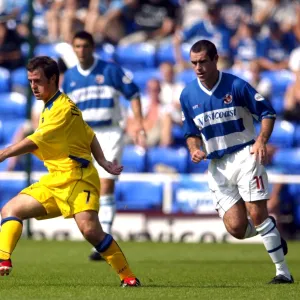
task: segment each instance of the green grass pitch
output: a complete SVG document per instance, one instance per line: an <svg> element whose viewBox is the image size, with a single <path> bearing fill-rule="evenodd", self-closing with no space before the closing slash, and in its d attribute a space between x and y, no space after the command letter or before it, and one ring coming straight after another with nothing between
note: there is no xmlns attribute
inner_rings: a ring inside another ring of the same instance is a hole
<svg viewBox="0 0 300 300"><path fill-rule="evenodd" d="M149 243L120 243L122 248L126 254L131 266L143 284L141 288L120 289L118 278L106 263L98 262L89 262L87 258L90 248L88 244L83 242L54 242L21 240L13 256L13 271L8 277L0 277L0 299L42 299L132 299L248 299L262 300L275 299L300 299L300 243L289 243L289 252L287 260L295 279L295 284L275 286L266 284L274 275L275 269L262 245L238 244L179 244Z"/></svg>

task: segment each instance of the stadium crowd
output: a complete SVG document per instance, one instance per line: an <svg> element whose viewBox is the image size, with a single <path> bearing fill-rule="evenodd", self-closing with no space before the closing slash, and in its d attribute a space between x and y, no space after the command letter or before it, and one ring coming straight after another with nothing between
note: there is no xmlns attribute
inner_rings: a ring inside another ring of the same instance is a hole
<svg viewBox="0 0 300 300"><path fill-rule="evenodd" d="M192 0L92 0L88 1L72 0L33 0L33 10L32 31L34 35L35 55L48 55L58 60L61 73L78 63L71 46L73 35L80 30L85 30L94 36L96 43L96 55L121 65L127 74L132 77L141 90L145 129L148 137L147 147L166 148L176 151L185 143L181 131L181 113L179 98L181 91L186 83L195 77L189 63L189 49L194 42L200 39L212 40L220 52L219 69L240 76L250 82L263 96L271 101L277 113L278 119L268 148L273 159L269 161L270 171L277 173L299 173L300 159L300 124L300 1L284 0L212 0L208 1ZM2 125L0 139L2 144L10 143L36 128L36 119L41 109L33 100L31 123L25 122L26 112L26 96L28 86L25 65L29 48L28 39L30 32L30 9L26 0L11 1L1 0L0 6L0 88L2 103L0 109L0 118ZM164 155L158 155L156 171L193 173L200 172L197 168L189 167L188 159L177 168L170 164L162 167ZM131 111L126 100L121 97L123 112L127 120L123 125L127 136L126 140L129 145L132 141ZM270 209L277 213L280 194L284 189L284 185L278 185L271 198ZM1 166L1 170L18 170L24 168L21 162L11 160L5 165ZM143 172L153 170L146 164L135 171ZM287 155L291 158L288 162L284 159Z"/></svg>

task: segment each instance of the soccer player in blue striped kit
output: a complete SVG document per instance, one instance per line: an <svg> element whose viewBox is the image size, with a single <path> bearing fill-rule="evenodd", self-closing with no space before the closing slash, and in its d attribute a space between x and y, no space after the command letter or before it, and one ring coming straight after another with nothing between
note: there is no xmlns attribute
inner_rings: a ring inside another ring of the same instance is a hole
<svg viewBox="0 0 300 300"><path fill-rule="evenodd" d="M141 146L145 146L146 142L146 137L142 122L143 120L138 87L124 73L120 67L113 63L104 61L94 56L95 45L92 35L84 31L75 34L73 41L73 49L78 58L78 65L70 69L65 73L63 85L64 92L68 94L82 112L84 119L87 123L95 132L104 153L108 160L113 161L120 161L123 147L123 142L124 132L120 125L123 120L119 99L119 95L123 94L126 98L130 100L136 123L136 134L135 143ZM115 180L119 177L109 173L101 167L96 165L100 178L100 209L99 218L104 231L110 234L116 210L114 195ZM100 254L94 249L89 258L95 261L101 260Z"/></svg>
<svg viewBox="0 0 300 300"><path fill-rule="evenodd" d="M182 110L183 128L193 163L199 163L205 159L211 159L208 171L208 182L216 208L228 232L237 239L245 239L260 234L264 245L276 267L276 276L268 283L273 284L288 284L294 282L289 270L284 256L287 252L287 244L277 229L275 219L269 216L266 203L269 197L268 188L268 178L263 164L266 160L266 145L273 129L276 114L270 103L266 100L251 86L243 80L233 75L219 71L217 67L218 57L217 50L214 44L207 40L200 40L191 47L190 54L190 59L197 78L188 84L182 92L180 99ZM260 132L256 138L253 121L253 117L262 123Z"/></svg>

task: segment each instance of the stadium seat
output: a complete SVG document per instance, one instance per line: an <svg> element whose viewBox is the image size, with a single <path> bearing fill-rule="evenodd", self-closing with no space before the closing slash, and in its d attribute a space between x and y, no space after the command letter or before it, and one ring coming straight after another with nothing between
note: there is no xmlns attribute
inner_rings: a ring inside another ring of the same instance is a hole
<svg viewBox="0 0 300 300"><path fill-rule="evenodd" d="M163 194L163 182L157 182L123 181L116 182L116 187L115 194L116 198L117 210L161 210L162 206Z"/></svg>
<svg viewBox="0 0 300 300"><path fill-rule="evenodd" d="M273 164L274 166L287 171L288 173L293 174L299 174L300 172L300 148L281 148L275 152L273 159Z"/></svg>
<svg viewBox="0 0 300 300"><path fill-rule="evenodd" d="M57 59L59 56L59 54L56 49L56 44L38 44L34 50L35 56L48 56L54 59Z"/></svg>
<svg viewBox="0 0 300 300"><path fill-rule="evenodd" d="M136 44L132 44L127 46L117 46L115 53L115 61L123 67L127 68L131 70L135 70L155 67L155 48L153 45L146 43L140 43Z"/></svg>
<svg viewBox="0 0 300 300"><path fill-rule="evenodd" d="M173 144L177 146L185 146L185 140L182 128L183 127L177 124L174 124L172 127L172 132Z"/></svg>
<svg viewBox="0 0 300 300"><path fill-rule="evenodd" d="M134 72L133 73L133 79L142 92L145 91L147 83L150 79L157 78L155 79L160 79L160 73L158 69L156 68L150 68L145 71L146 70L138 70Z"/></svg>
<svg viewBox="0 0 300 300"><path fill-rule="evenodd" d="M0 140L2 144L9 144L11 143L14 136L18 129L24 124L25 120L26 119L14 119L10 120L4 120L0 121Z"/></svg>
<svg viewBox="0 0 300 300"><path fill-rule="evenodd" d="M200 182L189 180L184 180L184 179L179 182L173 183L173 192L172 213L215 213L214 205L207 182Z"/></svg>
<svg viewBox="0 0 300 300"><path fill-rule="evenodd" d="M276 120L275 125L271 136L269 142L274 145L280 147L292 147L294 143L295 125L292 123L288 121L282 120ZM260 131L260 128L261 124L259 123L255 123L256 131L257 135Z"/></svg>
<svg viewBox="0 0 300 300"><path fill-rule="evenodd" d="M114 57L115 49L115 47L111 44L106 43L102 45L100 46L102 47L97 47L95 50L96 54L98 54L101 59L108 61L112 61Z"/></svg>
<svg viewBox="0 0 300 300"><path fill-rule="evenodd" d="M176 79L176 81L180 82L184 82L182 83L186 84L190 82L196 78L196 76L193 70L189 69L185 70L177 74Z"/></svg>
<svg viewBox="0 0 300 300"><path fill-rule="evenodd" d="M0 67L0 90L2 93L6 92L10 92L11 91L10 78L10 74L9 70L8 70L4 68Z"/></svg>
<svg viewBox="0 0 300 300"><path fill-rule="evenodd" d="M132 145L128 145L124 148L122 158L122 164L124 167L124 172L145 172L146 168L146 153L145 149L142 148L137 146Z"/></svg>
<svg viewBox="0 0 300 300"><path fill-rule="evenodd" d="M15 92L10 92L12 93L0 93L0 120L10 120L18 118L25 118L26 116L26 98L23 94Z"/></svg>
<svg viewBox="0 0 300 300"><path fill-rule="evenodd" d="M284 93L288 85L294 80L294 76L292 72L287 70L281 70L279 71L266 71L262 72L262 77L268 78L271 81L272 85L272 92L273 94Z"/></svg>
<svg viewBox="0 0 300 300"><path fill-rule="evenodd" d="M204 160L199 163L195 164L197 163L192 162L191 158L189 156L188 163L188 173L204 173L208 170L209 160Z"/></svg>
<svg viewBox="0 0 300 300"><path fill-rule="evenodd" d="M22 189L26 187L27 183L27 180L25 179L13 179L13 174L11 179L0 180L0 209L12 198L18 194Z"/></svg>
<svg viewBox="0 0 300 300"><path fill-rule="evenodd" d="M283 114L284 108L284 93L272 93L271 100L270 98L273 107L275 110L277 115L279 116Z"/></svg>
<svg viewBox="0 0 300 300"><path fill-rule="evenodd" d="M11 84L13 89L16 89L20 87L22 88L26 88L29 87L29 83L27 77L27 72L26 68L21 67L11 72Z"/></svg>
<svg viewBox="0 0 300 300"><path fill-rule="evenodd" d="M295 129L294 140L294 146L299 147L300 147L300 124L296 125Z"/></svg>
<svg viewBox="0 0 300 300"><path fill-rule="evenodd" d="M299 229L300 225L300 183L298 184L290 184L288 188L289 188L289 192L291 196L294 203L293 202L294 210L294 220L295 224Z"/></svg>
<svg viewBox="0 0 300 300"><path fill-rule="evenodd" d="M158 167L162 166L167 168L171 171L181 173L187 173L187 164L188 152L185 147L181 147L177 149L171 148L157 147L152 148L148 149L147 154L147 170L150 172L156 172Z"/></svg>
<svg viewBox="0 0 300 300"><path fill-rule="evenodd" d="M173 45L170 43L166 43L161 45L160 45L156 52L156 57L157 63L158 65L162 63L163 62L169 62L173 64L175 64L175 60L174 49Z"/></svg>

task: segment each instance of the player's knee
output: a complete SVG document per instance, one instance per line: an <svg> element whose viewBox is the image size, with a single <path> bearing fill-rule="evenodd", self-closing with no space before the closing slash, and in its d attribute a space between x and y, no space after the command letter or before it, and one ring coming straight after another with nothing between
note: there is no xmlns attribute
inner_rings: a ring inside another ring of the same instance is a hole
<svg viewBox="0 0 300 300"><path fill-rule="evenodd" d="M238 224L234 224L229 227L231 228L228 228L229 233L234 237L237 239L244 239L245 237L246 226L245 226L242 224L236 223Z"/></svg>

